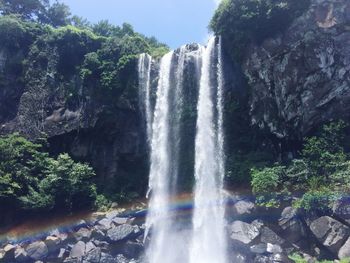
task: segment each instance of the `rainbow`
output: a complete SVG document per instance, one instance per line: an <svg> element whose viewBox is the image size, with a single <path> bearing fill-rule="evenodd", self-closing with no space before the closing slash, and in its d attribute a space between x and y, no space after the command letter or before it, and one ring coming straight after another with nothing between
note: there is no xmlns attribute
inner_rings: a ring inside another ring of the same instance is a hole
<svg viewBox="0 0 350 263"><path fill-rule="evenodd" d="M29 243L34 241L43 239L52 234L56 229L61 233L68 234L78 230L81 227L93 225L96 220L96 213L87 212L83 212L67 216L53 216L49 218L45 218L33 219L15 226L8 230L0 231L0 244L8 243L17 244ZM170 212L184 218L191 218L193 207L193 195L186 193L171 198ZM146 205L147 201L143 199L127 205L123 206L117 209L123 211L118 215L121 217L135 218L134 223L137 224L143 224L147 213ZM225 205L228 208L234 205L238 201L244 199L252 199L252 196L240 196L239 200L229 199L226 200ZM212 201L207 203L209 205L217 205L217 202ZM105 214L98 213L102 216Z"/></svg>

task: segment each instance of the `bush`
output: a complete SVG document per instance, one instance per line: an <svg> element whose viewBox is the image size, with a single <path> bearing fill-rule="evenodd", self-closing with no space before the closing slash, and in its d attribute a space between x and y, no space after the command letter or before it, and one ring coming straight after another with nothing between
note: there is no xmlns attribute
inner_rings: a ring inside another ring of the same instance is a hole
<svg viewBox="0 0 350 263"><path fill-rule="evenodd" d="M329 212L334 202L342 196L347 194L350 189L350 163L344 149L344 132L347 125L342 121L323 126L322 132L317 135L306 139L300 158L291 161L286 167L280 166L269 167L259 170L253 169L251 173L252 177L251 184L254 192L258 197L258 201L261 203L275 202L291 194L299 198L294 202L294 206L304 209L308 211L312 210L324 213Z"/></svg>
<svg viewBox="0 0 350 263"><path fill-rule="evenodd" d="M42 145L33 143L16 134L6 136L0 138L0 201L1 206L5 211L34 212L59 210L69 212L75 210L88 209L93 208L96 198L96 188L92 181L95 174L92 168L85 164L75 162L66 154L59 155L57 159L52 158L46 153L41 151Z"/></svg>
<svg viewBox="0 0 350 263"><path fill-rule="evenodd" d="M253 191L254 193L265 194L271 193L273 191L277 191L280 183L280 181L285 169L285 167L279 166L274 166L276 167L269 168L265 168L261 170L252 169L251 173L252 177L252 185Z"/></svg>

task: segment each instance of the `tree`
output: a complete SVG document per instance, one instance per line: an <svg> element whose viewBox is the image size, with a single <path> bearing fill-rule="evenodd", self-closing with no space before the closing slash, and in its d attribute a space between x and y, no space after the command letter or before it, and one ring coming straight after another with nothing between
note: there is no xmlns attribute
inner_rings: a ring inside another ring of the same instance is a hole
<svg viewBox="0 0 350 263"><path fill-rule="evenodd" d="M20 16L25 19L31 19L36 18L42 15L45 11L45 9L48 5L49 1L47 0L0 0L0 11L2 15L16 14Z"/></svg>
<svg viewBox="0 0 350 263"><path fill-rule="evenodd" d="M76 27L82 29L86 29L91 27L91 25L88 21L88 20L79 16L73 15L75 16L72 16L71 20L71 24Z"/></svg>
<svg viewBox="0 0 350 263"><path fill-rule="evenodd" d="M55 27L65 26L71 24L71 15L70 8L66 5L62 3L56 2L48 8L46 12L46 15L44 21L49 24L50 24Z"/></svg>
<svg viewBox="0 0 350 263"><path fill-rule="evenodd" d="M44 211L61 210L69 212L75 210L88 209L93 207L96 199L96 188L92 181L95 174L92 168L86 164L76 162L70 158L68 154L60 154L57 159L49 157L48 153L43 152L41 144L36 144L29 141L17 134L13 134L4 137L0 137L0 209L4 209L7 211L28 211L33 212Z"/></svg>
<svg viewBox="0 0 350 263"><path fill-rule="evenodd" d="M110 24L108 20L102 20L92 26L92 28L93 32L98 35L108 37L113 36L116 32L120 30L120 28Z"/></svg>

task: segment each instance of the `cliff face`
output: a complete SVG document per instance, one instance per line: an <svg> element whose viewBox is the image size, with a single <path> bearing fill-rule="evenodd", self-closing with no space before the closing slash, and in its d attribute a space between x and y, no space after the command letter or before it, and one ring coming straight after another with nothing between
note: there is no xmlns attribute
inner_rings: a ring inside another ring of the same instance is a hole
<svg viewBox="0 0 350 263"><path fill-rule="evenodd" d="M101 48L99 40L87 38L83 54L77 52L76 46L80 47L79 41L68 38L61 42L50 39L43 43L38 42L39 49L19 48L0 48L0 134L7 134L17 131L33 140L40 137L43 133L47 134L51 153L68 152L76 159L90 162L94 167L103 184L109 182L111 178L117 178L116 184L134 190L147 186L147 149L144 125L139 108L136 65L131 65L124 80L118 80L122 85L113 91L103 90L98 83L99 77L93 76L93 80L83 81L78 68L84 65L84 56ZM255 151L255 145L268 145L261 134L251 134L250 123L257 124L260 128L264 128L281 138L300 140L305 135L323 123L334 119L350 117L350 2L346 0L313 0L307 12L295 20L283 34L267 39L260 45L251 45L241 65L250 87L250 102L233 101L236 94L244 94L243 90L237 88L242 86L237 76L230 71L226 74L227 94L226 98L227 142L230 151L234 148L241 153L248 154ZM189 106L188 113L191 117L185 124L192 128L196 102L192 99L196 91L189 86L190 93L186 95L186 102ZM76 41L72 48L68 45L61 50L61 46L70 41ZM193 76L185 76L187 84L193 83ZM193 159L184 157L184 162L191 166ZM237 153L233 154L240 164L246 157L239 158ZM155 77L152 88L156 89L157 80ZM262 148L262 152L272 152ZM274 137L267 133L266 138ZM192 132L187 138L193 138Z"/></svg>
<svg viewBox="0 0 350 263"><path fill-rule="evenodd" d="M324 122L336 119L350 117L350 2L346 0L313 0L307 12L293 22L284 34L266 40L260 45L252 45L244 60L243 70L248 80L251 89L250 110L252 123L257 124L262 128L267 128L278 137L283 138L289 137L299 139Z"/></svg>
<svg viewBox="0 0 350 263"><path fill-rule="evenodd" d="M105 95L98 87L90 84L83 84L78 72L74 70L71 75L67 76L63 79L58 75L57 55L53 51L43 64L33 60L23 69L25 73L14 74L8 73L9 64L13 58L9 51L1 51L0 56L0 70L6 83L0 86L0 133L5 134L17 132L32 140L38 139L45 134L49 143L49 149L53 154L67 152L75 159L91 163L100 179L100 183L118 191L121 186L130 191L142 191L146 183L147 178L146 159L147 153L145 136L137 99L137 72L134 72L120 94ZM24 80L20 80L24 74ZM25 59L22 54L21 60Z"/></svg>

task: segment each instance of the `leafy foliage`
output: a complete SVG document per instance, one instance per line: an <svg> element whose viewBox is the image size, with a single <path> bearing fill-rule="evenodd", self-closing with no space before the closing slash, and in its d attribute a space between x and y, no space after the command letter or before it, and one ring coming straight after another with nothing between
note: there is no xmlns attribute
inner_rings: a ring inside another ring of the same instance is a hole
<svg viewBox="0 0 350 263"><path fill-rule="evenodd" d="M42 16L45 11L46 6L48 5L48 1L46 0L0 0L0 13L4 15L15 14L20 16L25 19L31 19L35 17L39 17Z"/></svg>
<svg viewBox="0 0 350 263"><path fill-rule="evenodd" d="M42 145L33 143L16 134L0 137L0 203L2 208L18 212L28 211L28 212L60 210L64 211L68 211L93 208L96 197L96 189L92 181L95 174L92 168L85 164L75 162L66 154L59 155L57 159L52 158L46 153L42 151Z"/></svg>
<svg viewBox="0 0 350 263"><path fill-rule="evenodd" d="M285 30L294 18L300 16L308 6L310 2L309 0L268 0L264 1L258 0L223 0L214 15L210 23L210 28L214 31L216 35L221 35L232 56L235 59L241 59L244 53L245 49L251 42L255 42L259 43L263 40Z"/></svg>
<svg viewBox="0 0 350 263"><path fill-rule="evenodd" d="M299 199L294 201L294 205L307 210L328 211L332 206L335 201L348 192L350 188L349 169L349 158L344 149L345 128L348 126L342 121L340 121L324 126L320 134L306 139L304 147L300 155L301 159L295 159L286 166L276 166L264 168L259 170L253 169L251 173L253 178L252 183L253 191L259 196L258 199L264 202L273 200L277 203L291 194L299 195Z"/></svg>

